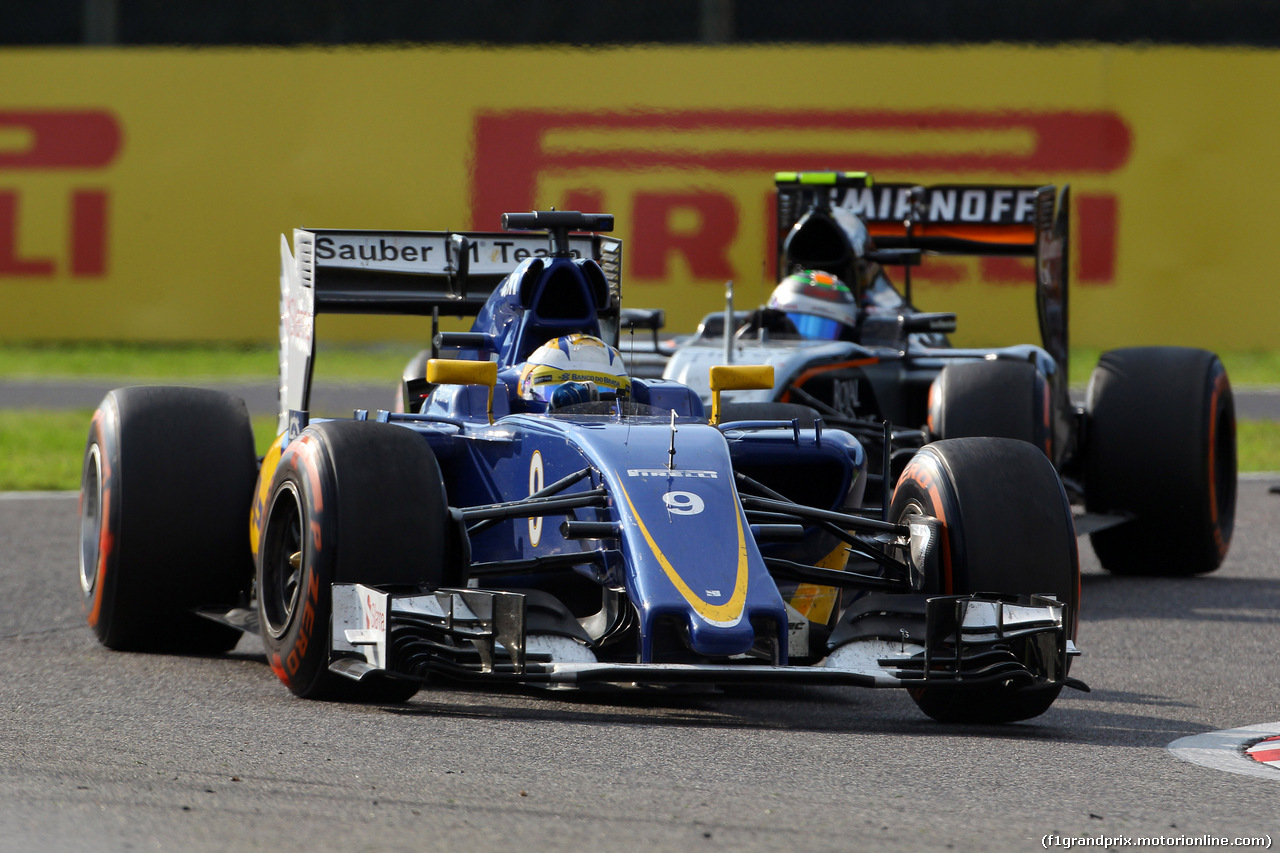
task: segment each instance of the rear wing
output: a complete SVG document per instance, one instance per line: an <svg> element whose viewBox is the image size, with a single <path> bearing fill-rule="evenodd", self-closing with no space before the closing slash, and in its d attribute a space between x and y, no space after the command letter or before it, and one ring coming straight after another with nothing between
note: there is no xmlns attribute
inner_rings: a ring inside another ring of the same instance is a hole
<svg viewBox="0 0 1280 853"><path fill-rule="evenodd" d="M1057 394L1066 395L1069 228L1069 186L1059 192L1054 186L953 184L926 186L904 183L878 183L866 172L788 172L775 174L777 277L787 275L786 239L796 224L810 211L840 209L855 215L864 224L878 249L904 249L943 254L1024 256L1036 258L1036 304L1044 349L1060 364ZM904 254L902 263L913 263L913 253Z"/></svg>
<svg viewBox="0 0 1280 853"><path fill-rule="evenodd" d="M1053 186L952 184L928 186L905 183L877 183L865 172L794 172L775 175L777 210L777 247L781 269L784 238L805 213L819 207L844 209L861 219L879 248L913 248L936 253L980 255L1035 255L1041 208L1046 197L1053 206L1055 191Z"/></svg>
<svg viewBox="0 0 1280 853"><path fill-rule="evenodd" d="M526 258L553 256L550 234L543 232L364 231L358 230L294 229L292 252L287 237L281 235L281 263L279 432L290 431L291 437L305 425L309 401L316 315L324 313L438 316L475 316L496 287ZM567 248L573 257L594 259L602 266L610 293L610 311L615 321L620 301L622 240L597 234L569 235Z"/></svg>

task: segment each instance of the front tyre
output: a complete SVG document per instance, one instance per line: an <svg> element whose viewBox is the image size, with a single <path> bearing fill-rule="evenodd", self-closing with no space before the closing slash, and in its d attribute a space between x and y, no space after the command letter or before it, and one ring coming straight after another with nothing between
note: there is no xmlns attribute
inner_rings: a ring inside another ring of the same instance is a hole
<svg viewBox="0 0 1280 853"><path fill-rule="evenodd" d="M435 457L425 439L406 428L373 422L333 421L310 426L286 446L272 478L258 557L258 601L262 639L272 671L295 694L303 698L390 702L405 701L418 691L418 683L374 673L357 682L328 670L333 582L425 588L438 588L445 573L447 510L443 482Z"/></svg>
<svg viewBox="0 0 1280 853"><path fill-rule="evenodd" d="M1223 365L1216 355L1204 350L1176 347L1140 347L1104 352L1090 380L1087 399L1088 429L1085 481L1086 507L1090 513L1132 515L1130 521L1091 533L1092 546L1104 568L1116 574L1185 576L1215 571L1225 558L1233 531L1237 485L1236 426L1232 390Z"/></svg>
<svg viewBox="0 0 1280 853"><path fill-rule="evenodd" d="M1057 473L1043 452L1028 442L1010 439L979 437L938 441L922 448L907 465L895 488L889 517L901 523L915 513L941 519L944 531L936 576L924 578L924 593L939 595L978 593L1015 594L1051 594L1067 606L1068 636L1074 639L1079 601L1079 565L1071 509ZM919 707L933 719L953 723L1004 723L1036 717L1049 708L1062 688L1060 683L1027 688L1004 684L977 688L915 688L910 692Z"/></svg>

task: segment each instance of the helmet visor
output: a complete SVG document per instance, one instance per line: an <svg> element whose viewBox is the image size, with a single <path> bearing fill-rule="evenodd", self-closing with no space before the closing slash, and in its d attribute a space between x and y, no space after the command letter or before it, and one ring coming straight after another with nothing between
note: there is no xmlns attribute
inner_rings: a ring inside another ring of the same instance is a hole
<svg viewBox="0 0 1280 853"><path fill-rule="evenodd" d="M807 339L835 341L839 339L841 335L843 324L836 320L814 315L795 312L789 312L786 316L790 319L799 334Z"/></svg>

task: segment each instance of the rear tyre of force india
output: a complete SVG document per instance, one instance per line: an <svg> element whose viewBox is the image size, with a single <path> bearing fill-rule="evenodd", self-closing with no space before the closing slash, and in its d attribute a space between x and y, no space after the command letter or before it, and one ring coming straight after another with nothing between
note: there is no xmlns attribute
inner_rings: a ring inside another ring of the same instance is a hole
<svg viewBox="0 0 1280 853"><path fill-rule="evenodd" d="M438 588L444 575L447 509L443 481L434 453L422 437L402 427L364 421L334 421L311 425L286 446L272 477L258 555L258 602L262 639L272 671L295 694L303 698L376 702L404 702L417 692L418 682L372 673L357 682L329 670L332 583L360 583L418 589Z"/></svg>
<svg viewBox="0 0 1280 853"><path fill-rule="evenodd" d="M916 513L941 519L944 533L937 577L925 577L923 593L944 595L974 593L1050 594L1068 606L1068 636L1074 640L1079 596L1078 556L1070 505L1054 468L1044 453L1025 441L982 437L939 441L925 446L911 459L894 489L890 517L899 522ZM1003 684L976 688L914 688L910 694L922 710L937 721L957 723L1004 723L1036 717L1048 709L1061 691L1061 684L1032 687Z"/></svg>
<svg viewBox="0 0 1280 853"><path fill-rule="evenodd" d="M1204 350L1176 347L1141 347L1104 352L1090 380L1087 401L1088 424L1085 478L1086 507L1090 513L1128 515L1132 520L1091 533L1092 545L1103 567L1116 574L1184 576L1215 571L1226 556L1234 524L1237 470L1235 413L1231 388L1223 365L1216 355Z"/></svg>
<svg viewBox="0 0 1280 853"><path fill-rule="evenodd" d="M93 416L83 464L80 506L80 582L87 619L101 643L112 649L213 654L235 647L241 632L195 615L195 608L230 609L245 599L252 581L253 565L247 523L257 466L249 416L243 401L211 390L175 387L132 387L109 392Z"/></svg>
<svg viewBox="0 0 1280 853"><path fill-rule="evenodd" d="M935 437L943 439L982 436L1004 437L1030 442L1052 459L1049 386L1043 374L1031 362L999 359L947 364L939 374L930 390L928 419L930 431Z"/></svg>

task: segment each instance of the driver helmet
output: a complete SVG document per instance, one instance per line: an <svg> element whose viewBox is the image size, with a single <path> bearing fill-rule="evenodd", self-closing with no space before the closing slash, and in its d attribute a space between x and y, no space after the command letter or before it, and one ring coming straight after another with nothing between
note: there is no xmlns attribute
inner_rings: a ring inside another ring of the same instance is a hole
<svg viewBox="0 0 1280 853"><path fill-rule="evenodd" d="M551 339L534 351L521 371L518 389L522 399L544 403L553 408L600 399L601 395L628 394L630 389L630 379L626 373L620 352L597 337L584 334L573 334Z"/></svg>
<svg viewBox="0 0 1280 853"><path fill-rule="evenodd" d="M820 340L838 340L852 332L858 321L857 303L851 289L834 276L822 271L811 270L794 273L781 281L773 291L768 303L768 307L785 313L800 335L806 338Z"/></svg>

